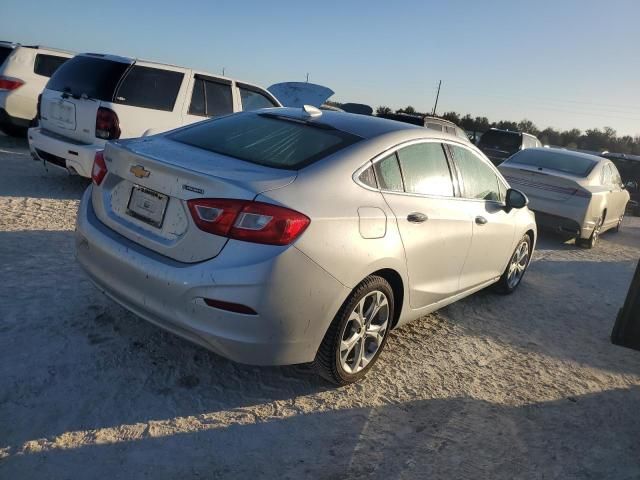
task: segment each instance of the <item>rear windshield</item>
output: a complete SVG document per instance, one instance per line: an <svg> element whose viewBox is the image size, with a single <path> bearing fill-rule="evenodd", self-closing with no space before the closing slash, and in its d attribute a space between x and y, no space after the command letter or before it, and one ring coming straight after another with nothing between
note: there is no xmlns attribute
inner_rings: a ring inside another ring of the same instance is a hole
<svg viewBox="0 0 640 480"><path fill-rule="evenodd" d="M482 146L510 152L514 152L518 150L522 143L522 138L520 134L515 132L510 132L490 130L483 134L478 145Z"/></svg>
<svg viewBox="0 0 640 480"><path fill-rule="evenodd" d="M8 47L0 46L0 66L5 61L12 52L14 48Z"/></svg>
<svg viewBox="0 0 640 480"><path fill-rule="evenodd" d="M210 121L202 122L167 136L172 140L224 155L264 166L285 169L299 169L352 144L360 140L360 137L332 128L279 117L272 114L236 114Z"/></svg>
<svg viewBox="0 0 640 480"><path fill-rule="evenodd" d="M514 155L507 161L512 164L520 164L543 169L553 170L580 177L586 177L598 162L585 157L548 150L539 150L525 149Z"/></svg>
<svg viewBox="0 0 640 480"><path fill-rule="evenodd" d="M112 101L116 87L129 64L106 59L87 56L76 56L59 67L48 82L46 88L52 90L68 93L78 97L84 94L91 98L104 101Z"/></svg>

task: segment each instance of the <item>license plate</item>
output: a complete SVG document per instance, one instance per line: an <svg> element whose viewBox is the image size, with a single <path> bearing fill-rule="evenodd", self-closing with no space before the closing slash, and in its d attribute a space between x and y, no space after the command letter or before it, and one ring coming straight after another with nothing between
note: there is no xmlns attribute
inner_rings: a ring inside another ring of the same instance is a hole
<svg viewBox="0 0 640 480"><path fill-rule="evenodd" d="M49 113L50 119L57 123L59 127L70 129L75 129L76 124L75 113L75 105L67 101L61 100L51 104Z"/></svg>
<svg viewBox="0 0 640 480"><path fill-rule="evenodd" d="M155 227L160 228L162 225L168 201L168 196L141 186L135 185L132 190L127 209L128 214Z"/></svg>

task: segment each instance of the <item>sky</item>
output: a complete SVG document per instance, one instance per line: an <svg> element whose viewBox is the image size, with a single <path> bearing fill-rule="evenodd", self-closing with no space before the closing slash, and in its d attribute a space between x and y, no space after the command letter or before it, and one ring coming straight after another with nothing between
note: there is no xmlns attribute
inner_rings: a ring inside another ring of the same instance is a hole
<svg viewBox="0 0 640 480"><path fill-rule="evenodd" d="M283 81L304 81L308 72L310 81L328 86L336 92L331 100L389 106L395 109L411 105L419 111L432 111L438 81L443 80L437 112L455 111L488 117L490 121L531 119L540 129L550 126L559 129L613 127L619 134L640 135L640 0L516 0L362 1L217 1L211 0L153 1L1 0L0 38L25 44L39 44L81 52L111 53L195 68L232 77L266 86Z"/></svg>

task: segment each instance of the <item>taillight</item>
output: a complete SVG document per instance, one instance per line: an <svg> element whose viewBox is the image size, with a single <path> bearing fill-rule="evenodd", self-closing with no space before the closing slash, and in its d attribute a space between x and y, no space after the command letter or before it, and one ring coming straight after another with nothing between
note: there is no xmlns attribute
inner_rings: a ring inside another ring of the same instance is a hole
<svg viewBox="0 0 640 480"><path fill-rule="evenodd" d="M102 182L104 178L107 173L107 169L104 157L103 151L97 151L95 155L92 171L92 180L95 185L99 186Z"/></svg>
<svg viewBox="0 0 640 480"><path fill-rule="evenodd" d="M120 137L121 131L119 125L119 120L117 115L113 110L103 107L99 107L97 112L96 119L95 134L97 138L109 140L117 139Z"/></svg>
<svg viewBox="0 0 640 480"><path fill-rule="evenodd" d="M42 94L39 94L37 100L37 110L36 119L39 120L41 119L41 108Z"/></svg>
<svg viewBox="0 0 640 480"><path fill-rule="evenodd" d="M310 219L302 214L290 209L270 204L243 200L221 199L196 199L188 201L188 206L195 223L202 231L234 239L257 243L275 245L288 245L300 236L309 225Z"/></svg>
<svg viewBox="0 0 640 480"><path fill-rule="evenodd" d="M17 79L8 77L0 76L0 90L7 90L9 91L14 90L24 85L24 81Z"/></svg>

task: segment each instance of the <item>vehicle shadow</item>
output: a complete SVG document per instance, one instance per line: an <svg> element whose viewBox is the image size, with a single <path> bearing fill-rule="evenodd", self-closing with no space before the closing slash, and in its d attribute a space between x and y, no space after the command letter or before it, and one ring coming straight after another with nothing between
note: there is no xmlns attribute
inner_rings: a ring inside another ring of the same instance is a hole
<svg viewBox="0 0 640 480"><path fill-rule="evenodd" d="M0 475L4 478L40 478L44 471L50 479L77 477L99 479L143 477L158 479L193 478L321 478L325 479L358 478L400 479L409 478L511 479L516 478L637 478L640 474L640 458L637 454L640 425L640 389L636 387L598 392L515 406L503 405L465 397L427 399L367 408L332 409L321 413L303 413L257 422L239 416L226 422L212 423L197 431L190 431L187 425L171 430L145 425L138 425L146 433L142 439L129 440L126 435L108 437L102 431L83 438L83 446L69 447L62 442L8 456L0 463Z"/></svg>

